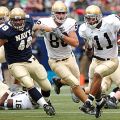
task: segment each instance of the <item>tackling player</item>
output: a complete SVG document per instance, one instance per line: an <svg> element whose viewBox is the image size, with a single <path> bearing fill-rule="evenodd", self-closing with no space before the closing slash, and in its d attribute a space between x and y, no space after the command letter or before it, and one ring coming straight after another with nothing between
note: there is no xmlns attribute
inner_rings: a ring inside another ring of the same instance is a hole
<svg viewBox="0 0 120 120"><path fill-rule="evenodd" d="M37 107L33 104L33 101L30 97L28 92L26 91L20 91L12 92L10 91L8 86L2 82L0 80L0 109L33 109Z"/></svg>
<svg viewBox="0 0 120 120"><path fill-rule="evenodd" d="M44 68L32 54L31 44L32 38L32 33L33 27L35 30L43 28L42 26L38 25L34 25L32 18L30 16L26 16L25 12L20 8L15 8L10 11L9 20L9 21L1 25L0 30L0 46L3 45L4 45L5 53L6 60L8 64L8 68L10 72L14 77L14 78L19 80L27 89L29 94L33 100L43 107L46 114L50 115L55 115L55 110L49 101L50 92L51 88L51 85L48 79L47 78L47 73L45 69ZM34 84L33 80L35 80L41 87L41 93L37 90ZM46 97L47 103L42 96ZM48 30L46 27L46 31Z"/></svg>

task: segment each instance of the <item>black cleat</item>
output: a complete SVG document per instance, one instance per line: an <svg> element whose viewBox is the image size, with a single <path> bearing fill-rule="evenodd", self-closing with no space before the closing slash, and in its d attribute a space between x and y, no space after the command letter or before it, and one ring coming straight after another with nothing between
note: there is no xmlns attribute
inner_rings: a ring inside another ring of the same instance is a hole
<svg viewBox="0 0 120 120"><path fill-rule="evenodd" d="M52 107L55 113L55 109L50 101L50 100L46 103L48 103L48 105Z"/></svg>
<svg viewBox="0 0 120 120"><path fill-rule="evenodd" d="M44 107L44 111L45 111L47 115L51 116L55 115L55 111L50 105L44 104L43 109Z"/></svg>
<svg viewBox="0 0 120 120"><path fill-rule="evenodd" d="M86 101L81 108L80 106L79 108L80 110L87 114L94 115L96 114L95 107L94 106L90 104L90 101Z"/></svg>
<svg viewBox="0 0 120 120"><path fill-rule="evenodd" d="M80 102L80 99L73 93L71 93L71 95L73 102L78 103Z"/></svg>
<svg viewBox="0 0 120 120"><path fill-rule="evenodd" d="M117 102L115 101L117 101L115 97L111 97L109 100L108 99L106 103L109 109L117 109L118 107L117 106Z"/></svg>
<svg viewBox="0 0 120 120"><path fill-rule="evenodd" d="M106 100L107 101L110 99L110 95L105 95L103 96L102 94L102 98L105 98ZM108 109L109 108L107 103L108 102L106 102L104 106L105 109Z"/></svg>
<svg viewBox="0 0 120 120"><path fill-rule="evenodd" d="M101 104L100 105L96 105L96 112L95 117L97 118L101 116L101 111L102 107L106 104L106 99L105 98L101 98L103 99Z"/></svg>
<svg viewBox="0 0 120 120"><path fill-rule="evenodd" d="M54 90L56 94L60 94L60 89L62 86L62 84L60 82L61 78L57 77L55 77L52 79L54 83Z"/></svg>

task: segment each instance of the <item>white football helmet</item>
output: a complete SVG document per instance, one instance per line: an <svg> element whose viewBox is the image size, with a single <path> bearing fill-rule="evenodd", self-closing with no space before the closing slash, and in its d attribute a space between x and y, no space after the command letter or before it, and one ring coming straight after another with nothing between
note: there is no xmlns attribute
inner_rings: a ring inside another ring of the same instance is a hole
<svg viewBox="0 0 120 120"><path fill-rule="evenodd" d="M8 20L9 16L9 12L8 8L4 6L0 6L0 24L1 24Z"/></svg>
<svg viewBox="0 0 120 120"><path fill-rule="evenodd" d="M53 4L52 9L52 16L55 21L60 24L61 24L66 20L67 16L67 8L65 4L61 1L57 1Z"/></svg>
<svg viewBox="0 0 120 120"><path fill-rule="evenodd" d="M10 17L9 15L10 19L10 22L12 26L16 29L20 31L23 31L25 24L25 17L26 15L24 11L20 8L15 8L11 10L10 13Z"/></svg>
<svg viewBox="0 0 120 120"><path fill-rule="evenodd" d="M94 29L101 21L102 17L102 15L101 11L99 7L95 5L91 5L87 7L85 11L85 15L84 19L87 24L89 27Z"/></svg>

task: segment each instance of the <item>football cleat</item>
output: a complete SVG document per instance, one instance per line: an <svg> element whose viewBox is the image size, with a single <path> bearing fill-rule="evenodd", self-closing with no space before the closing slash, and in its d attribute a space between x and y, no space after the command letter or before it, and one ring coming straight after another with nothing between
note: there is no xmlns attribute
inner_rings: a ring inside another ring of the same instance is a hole
<svg viewBox="0 0 120 120"><path fill-rule="evenodd" d="M61 79L57 77L55 77L52 79L54 83L54 90L56 94L60 94L60 89L62 86L62 84L60 82Z"/></svg>
<svg viewBox="0 0 120 120"><path fill-rule="evenodd" d="M48 105L52 107L55 113L55 109L50 101L50 100L46 103L48 103Z"/></svg>
<svg viewBox="0 0 120 120"><path fill-rule="evenodd" d="M109 109L117 109L118 107L117 108L116 98L115 97L111 97L109 100L108 99L106 103Z"/></svg>
<svg viewBox="0 0 120 120"><path fill-rule="evenodd" d="M44 104L43 109L44 107L44 111L45 111L47 115L51 116L55 115L55 111L54 110L50 105Z"/></svg>
<svg viewBox="0 0 120 120"><path fill-rule="evenodd" d="M105 98L106 100L107 101L110 99L110 95L102 94L102 98ZM106 102L104 106L105 109L108 109L109 108L107 103L108 102Z"/></svg>
<svg viewBox="0 0 120 120"><path fill-rule="evenodd" d="M72 92L71 91L71 95L73 102L78 103L80 102L80 99Z"/></svg>
<svg viewBox="0 0 120 120"><path fill-rule="evenodd" d="M96 112L95 117L97 118L101 116L101 111L102 107L106 104L106 99L104 98L102 98L102 101L100 105L96 104Z"/></svg>
<svg viewBox="0 0 120 120"><path fill-rule="evenodd" d="M81 108L80 106L79 109L83 112L87 114L94 115L96 115L95 107L89 102L91 101L86 101Z"/></svg>

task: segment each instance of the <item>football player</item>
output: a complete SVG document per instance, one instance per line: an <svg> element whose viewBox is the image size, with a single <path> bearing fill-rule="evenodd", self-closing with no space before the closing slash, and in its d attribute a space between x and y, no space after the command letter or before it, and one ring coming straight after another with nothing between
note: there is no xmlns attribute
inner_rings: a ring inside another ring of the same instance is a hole
<svg viewBox="0 0 120 120"><path fill-rule="evenodd" d="M120 26L120 22L119 18L115 15L111 15L104 18L103 19L101 11L99 7L95 5L91 5L87 7L85 11L85 23L82 24L79 29L79 33L81 37L83 37L88 44L87 51L91 51L94 50L93 58L89 68L89 77L92 81L92 86L91 84L90 92L88 96L88 100L85 103L81 108L82 111L86 113L89 111L90 107L90 106L95 98L96 98L96 113L95 117L97 118L100 117L101 113L101 109L105 103L106 101L105 99L101 97L101 84L103 77L107 76L113 73L117 68L119 63L118 56L117 34L118 31L119 33Z"/></svg>
<svg viewBox="0 0 120 120"><path fill-rule="evenodd" d="M76 32L77 27L76 20L71 18L67 17L67 8L65 4L61 1L57 1L53 4L52 9L52 16L46 18L42 18L38 20L37 24L42 24L48 26L52 28L52 32L46 32L44 33L45 39L45 43L48 54L49 59L48 61L51 69L63 80L70 86L74 94L83 102L87 101L87 97L84 92L80 87L79 83L80 73L78 66L76 62L75 57L72 51L72 47L76 47L79 44L77 36L75 30ZM92 108L91 110L93 110Z"/></svg>
<svg viewBox="0 0 120 120"><path fill-rule="evenodd" d="M0 109L33 109L37 107L35 106L40 107L35 104L34 103L30 97L27 91L18 91L14 92L16 91L13 92L8 89L10 89L7 85L0 81L0 89L1 87L0 92Z"/></svg>
<svg viewBox="0 0 120 120"><path fill-rule="evenodd" d="M34 30L41 29L42 27L42 30L45 29L44 25L43 27L39 25L34 25L32 18L30 16L26 16L25 12L20 8L15 8L10 11L9 20L9 21L1 25L0 30L0 46L3 45L4 45L5 53L6 60L8 64L8 68L10 72L14 77L14 78L19 80L27 89L29 94L33 100L43 107L46 114L50 115L55 115L55 110L53 106L51 104L49 100L51 85L48 79L47 78L47 73L45 69L32 54L31 44L32 38L32 30L34 27ZM41 87L41 93L37 90L34 84L33 80L35 80ZM43 97L42 96L46 97L47 103ZM46 27L46 32L48 30Z"/></svg>
<svg viewBox="0 0 120 120"><path fill-rule="evenodd" d="M4 22L8 20L9 12L8 8L3 6L0 6L0 25L4 23ZM1 68L1 63L5 62L5 57L4 48L2 45L0 48L0 81L3 81L2 69Z"/></svg>

